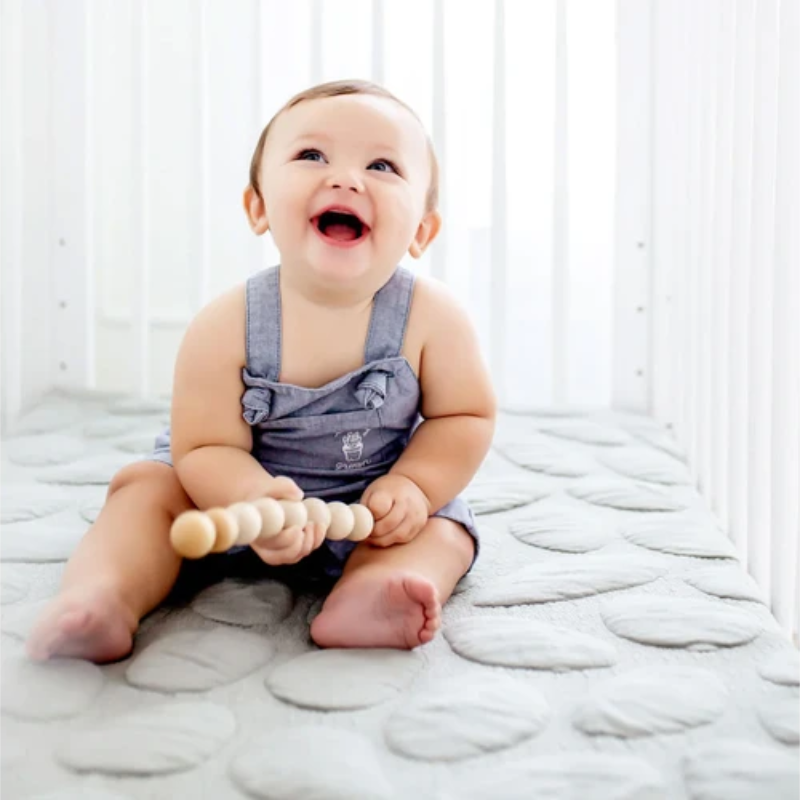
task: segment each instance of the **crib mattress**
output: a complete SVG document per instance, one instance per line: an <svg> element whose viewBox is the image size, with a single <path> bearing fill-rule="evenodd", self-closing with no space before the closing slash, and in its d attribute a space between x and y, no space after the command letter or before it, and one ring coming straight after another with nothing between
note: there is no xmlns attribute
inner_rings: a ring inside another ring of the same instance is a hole
<svg viewBox="0 0 800 800"><path fill-rule="evenodd" d="M320 607L320 597L276 581L235 575L197 587L145 619L131 657L104 668L68 659L37 666L24 660L22 642L42 604L56 591L65 561L101 507L108 482L116 469L146 453L169 415L166 402L58 395L31 411L2 443L2 798L273 798L277 800L433 799L536 800L790 800L798 797L798 653L780 631L752 580L742 570L731 542L693 487L681 453L667 432L645 416L581 410L502 414L492 451L466 493L479 518L482 556L443 611L443 629L433 642L412 652L317 649L308 637L308 624Z"/></svg>

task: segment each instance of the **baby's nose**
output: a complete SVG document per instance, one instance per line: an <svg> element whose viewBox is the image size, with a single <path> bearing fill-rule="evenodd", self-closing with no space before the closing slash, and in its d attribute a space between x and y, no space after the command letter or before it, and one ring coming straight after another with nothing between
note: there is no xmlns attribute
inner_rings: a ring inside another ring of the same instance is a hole
<svg viewBox="0 0 800 800"><path fill-rule="evenodd" d="M330 176L327 182L330 188L350 190L359 193L363 192L364 188L363 183L357 175L352 172L341 172Z"/></svg>

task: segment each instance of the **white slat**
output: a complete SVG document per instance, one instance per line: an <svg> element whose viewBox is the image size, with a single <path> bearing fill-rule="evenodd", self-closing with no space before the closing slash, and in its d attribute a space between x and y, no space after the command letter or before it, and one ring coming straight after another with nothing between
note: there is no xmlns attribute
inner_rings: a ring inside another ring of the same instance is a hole
<svg viewBox="0 0 800 800"><path fill-rule="evenodd" d="M728 518L731 537L743 562L747 566L747 474L748 452L747 422L748 396L748 357L747 338L749 311L747 299L751 230L750 204L752 177L754 39L755 0L737 0L736 59L734 78L735 105L734 118L731 244L728 347L731 357L728 395L729 401L728 439L730 448L729 471Z"/></svg>
<svg viewBox="0 0 800 800"><path fill-rule="evenodd" d="M697 479L697 465L696 406L697 386L696 382L698 353L697 340L697 275L697 250L699 206L699 189L698 182L700 158L699 145L700 112L699 33L695 10L690 5L684 7L684 19L686 38L686 56L689 66L687 73L687 99L686 128L687 132L686 193L684 200L686 211L684 232L686 249L683 265L683 274L680 287L681 295L680 308L682 393L681 433L693 478Z"/></svg>
<svg viewBox="0 0 800 800"><path fill-rule="evenodd" d="M748 340L749 349L748 430L748 563L750 572L768 597L770 590L770 535L771 429L772 294L774 251L774 239L777 115L777 80L778 0L759 0L757 8L753 114L759 122L753 129L753 153L751 187L751 222L749 300L750 306Z"/></svg>
<svg viewBox="0 0 800 800"><path fill-rule="evenodd" d="M716 205L714 194L714 174L717 155L716 124L716 93L718 0L710 0L699 7L702 33L700 58L701 124L699 179L700 185L700 213L697 220L699 234L698 241L697 279L699 312L697 333L696 386L696 409L697 465L698 487L708 495L711 484L711 390L713 363L712 345L716 299L712 282L712 232Z"/></svg>
<svg viewBox="0 0 800 800"><path fill-rule="evenodd" d="M194 198L194 212L197 223L196 239L199 244L197 261L191 273L194 283L195 308L202 308L211 297L211 268L210 261L211 239L211 218L209 206L209 185L211 172L209 138L209 71L208 10L208 0L199 0L192 18L192 35L194 66L195 116L196 146L199 156L197 164L199 190Z"/></svg>
<svg viewBox="0 0 800 800"><path fill-rule="evenodd" d="M771 456L772 460L771 503L771 603L774 614L783 628L797 634L800 624L800 494L800 342L800 229L797 222L800 217L800 8L796 2L782 2L780 6L779 31L777 161L774 228L775 244L774 255L773 357L771 361Z"/></svg>
<svg viewBox="0 0 800 800"><path fill-rule="evenodd" d="M653 384L652 414L661 423L675 429L677 416L676 388L680 373L677 368L679 329L676 319L676 275L683 258L682 243L682 215L684 191L680 187L685 174L674 166L685 162L685 91L687 59L679 58L673 63L676 54L682 54L684 30L682 17L672 6L656 3L654 9L652 45L653 49L653 135L652 168L653 172L652 247L651 260L653 275L652 358L649 365Z"/></svg>
<svg viewBox="0 0 800 800"><path fill-rule="evenodd" d="M653 171L651 127L653 119L652 77L653 43L651 39L652 5L633 0L621 0L618 4L617 44L617 95L626 101L618 104L615 223L612 403L616 409L638 409L651 407L650 322L652 317L651 300L651 200Z"/></svg>
<svg viewBox="0 0 800 800"><path fill-rule="evenodd" d="M431 135L435 149L441 161L445 162L446 122L445 111L444 27L444 0L433 0L433 105ZM431 275L440 280L445 280L446 274L448 233L445 226L431 252ZM442 163L444 168L441 172L439 196L441 209L446 213L447 205L446 188L447 184L446 171L446 163Z"/></svg>
<svg viewBox="0 0 800 800"><path fill-rule="evenodd" d="M492 194L491 239L490 251L492 278L491 301L491 360L494 370L497 393L505 395L505 380L507 372L506 321L508 299L507 254L507 216L506 155L506 114L505 35L504 2L496 0L495 7L493 63Z"/></svg>
<svg viewBox="0 0 800 800"><path fill-rule="evenodd" d="M384 6L384 0L372 0L372 51L371 74L372 80L379 84L383 84L385 77Z"/></svg>
<svg viewBox="0 0 800 800"><path fill-rule="evenodd" d="M728 386L731 355L727 343L729 315L731 240L731 218L733 159L733 119L734 107L733 80L734 76L735 3L721 2L718 19L719 31L718 70L715 90L717 94L716 135L717 148L714 175L714 214L712 230L712 282L714 294L712 329L711 438L712 479L708 486L710 501L724 528L728 525L728 472L729 450L728 430L729 406Z"/></svg>
<svg viewBox="0 0 800 800"><path fill-rule="evenodd" d="M567 380L569 357L568 339L569 273L569 261L568 244L569 239L568 150L568 128L567 19L566 0L556 0L556 52L554 137L553 236L552 287L552 337L553 401L556 406L566 404L568 391Z"/></svg>
<svg viewBox="0 0 800 800"><path fill-rule="evenodd" d="M311 82L314 86L322 81L323 69L323 0L311 0L311 25L310 68Z"/></svg>
<svg viewBox="0 0 800 800"><path fill-rule="evenodd" d="M134 377L135 392L140 396L147 396L150 388L150 364L149 360L150 336L149 303L150 282L148 161L147 156L149 134L148 49L148 13L150 0L142 0L134 4L131 30L133 59L132 81L133 131L132 165L133 169L131 214L133 219L134 241L134 262L135 268L133 307L133 349L132 370Z"/></svg>
<svg viewBox="0 0 800 800"><path fill-rule="evenodd" d="M9 202L10 197L22 198L25 179L23 152L24 122L22 69L23 59L23 10L21 0L11 0L3 5L3 23L0 29L0 89L3 99L0 109L0 126L2 133L3 146L0 157L0 176L3 188L0 206L0 222L2 229L0 240L0 259L3 265L2 310L2 433L6 432L23 409L23 376L22 317L24 313L22 265L23 259L23 219L25 206L23 202Z"/></svg>

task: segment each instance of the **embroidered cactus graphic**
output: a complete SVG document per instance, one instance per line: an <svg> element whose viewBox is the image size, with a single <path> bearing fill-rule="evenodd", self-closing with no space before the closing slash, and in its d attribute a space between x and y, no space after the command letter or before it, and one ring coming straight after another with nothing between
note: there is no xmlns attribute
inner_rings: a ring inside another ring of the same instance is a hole
<svg viewBox="0 0 800 800"><path fill-rule="evenodd" d="M342 434L342 450L346 461L350 462L357 461L362 457L364 448L363 438L370 430L365 430L362 432L356 431L352 431Z"/></svg>

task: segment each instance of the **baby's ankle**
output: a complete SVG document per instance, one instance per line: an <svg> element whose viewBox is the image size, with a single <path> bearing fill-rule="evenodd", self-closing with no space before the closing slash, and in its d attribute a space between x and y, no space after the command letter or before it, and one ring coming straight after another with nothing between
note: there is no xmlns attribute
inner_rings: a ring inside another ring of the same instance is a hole
<svg viewBox="0 0 800 800"><path fill-rule="evenodd" d="M140 617L136 611L136 603L128 597L120 584L111 578L98 580L88 585L84 584L65 584L61 589L57 598L68 604L90 611L103 610L108 610L116 616L121 617L132 633L137 629Z"/></svg>

